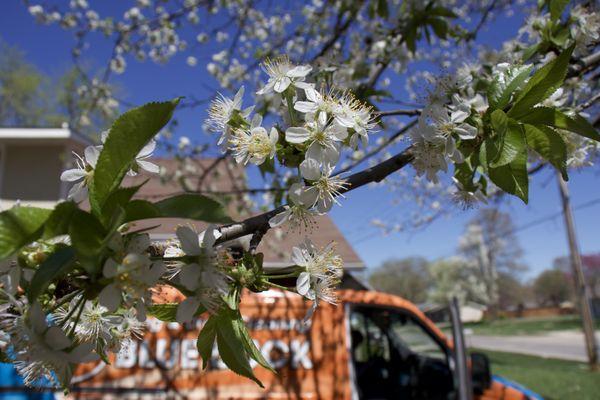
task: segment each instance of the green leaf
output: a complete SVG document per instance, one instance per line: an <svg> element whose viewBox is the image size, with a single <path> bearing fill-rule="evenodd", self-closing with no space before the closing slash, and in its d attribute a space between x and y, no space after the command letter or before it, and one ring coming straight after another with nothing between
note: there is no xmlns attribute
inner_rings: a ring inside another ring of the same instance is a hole
<svg viewBox="0 0 600 400"><path fill-rule="evenodd" d="M36 271L31 280L27 293L29 301L32 302L41 294L45 291L49 284L55 279L65 274L71 270L75 263L75 250L71 247L61 247L47 258L39 267Z"/></svg>
<svg viewBox="0 0 600 400"><path fill-rule="evenodd" d="M388 18L389 14L388 4L387 0L378 0L377 3L377 12L378 16L385 19Z"/></svg>
<svg viewBox="0 0 600 400"><path fill-rule="evenodd" d="M131 199L138 191L148 180L146 180L138 185L130 187L122 187L117 189L110 194L102 208L101 214L103 223L107 225L110 220L119 207L125 208Z"/></svg>
<svg viewBox="0 0 600 400"><path fill-rule="evenodd" d="M213 347L216 337L217 316L211 316L206 322L199 335L197 341L197 348L199 354L202 359L203 365L202 369L206 369L211 358Z"/></svg>
<svg viewBox="0 0 600 400"><path fill-rule="evenodd" d="M43 237L47 239L62 235L68 234L70 224L73 217L79 208L78 208L77 204L71 201L67 201L58 204L51 213L44 225L44 230Z"/></svg>
<svg viewBox="0 0 600 400"><path fill-rule="evenodd" d="M524 129L528 145L544 159L551 163L555 168L561 172L563 179L568 180L567 168L566 167L567 152L565 143L558 133L550 128L543 126L536 126L525 124Z"/></svg>
<svg viewBox="0 0 600 400"><path fill-rule="evenodd" d="M527 160L527 152L521 152L511 163L495 168L490 167L488 170L490 179L499 187L506 192L521 198L526 205L528 201L528 185Z"/></svg>
<svg viewBox="0 0 600 400"><path fill-rule="evenodd" d="M506 82L501 83L499 77L496 77L488 89L487 93L488 99L491 109L504 109L509 103L513 93L521 87L530 74L532 66L519 66L510 71L507 75Z"/></svg>
<svg viewBox="0 0 600 400"><path fill-rule="evenodd" d="M238 317L233 320L234 328L237 330L239 337L240 335L245 344L245 348L249 356L256 361L260 365L274 373L275 371L268 361L266 360L261 352L257 347L250 335L248 330L238 310Z"/></svg>
<svg viewBox="0 0 600 400"><path fill-rule="evenodd" d="M164 322L177 322L176 316L179 303L165 303L163 304L154 304L148 307L147 310L148 315L150 315ZM207 311L205 307L200 306L194 315L197 316Z"/></svg>
<svg viewBox="0 0 600 400"><path fill-rule="evenodd" d="M222 312L217 317L217 323L216 327L217 333L217 343L220 356L223 361L233 372L246 377L254 381L262 388L265 388L255 376L251 367L247 353L247 345L245 340L240 334L235 324L236 314L225 307Z"/></svg>
<svg viewBox="0 0 600 400"><path fill-rule="evenodd" d="M213 223L228 223L233 221L227 216L225 208L222 204L215 200L205 196L194 194L184 194L165 199L156 203L152 203L145 200L134 200L128 203L125 208L126 212L126 216L125 220L128 222L137 220L153 218L181 218L198 220Z"/></svg>
<svg viewBox="0 0 600 400"><path fill-rule="evenodd" d="M559 88L564 81L569 63L570 58L574 48L574 45L563 52L556 58L537 71L530 79L515 101L515 103L508 113L509 117L517 118L531 111L532 108L547 98Z"/></svg>
<svg viewBox="0 0 600 400"><path fill-rule="evenodd" d="M600 141L600 135L592 125L584 118L579 115L569 116L554 108L544 107L536 107L529 113L523 116L519 119L521 122L533 125L544 125L560 129L564 129L596 141Z"/></svg>
<svg viewBox="0 0 600 400"><path fill-rule="evenodd" d="M536 43L523 51L522 58L523 62L524 62L530 59L533 55L537 53L537 52L540 48L540 43Z"/></svg>
<svg viewBox="0 0 600 400"><path fill-rule="evenodd" d="M552 21L557 21L561 16L565 8L568 4L570 0L551 0L550 3L549 7Z"/></svg>
<svg viewBox="0 0 600 400"><path fill-rule="evenodd" d="M163 217L170 217L191 219L203 221L211 223L230 223L232 221L227 214L225 207L219 202L211 198L196 194L184 194L172 197L154 203Z"/></svg>
<svg viewBox="0 0 600 400"><path fill-rule="evenodd" d="M94 177L90 186L90 202L92 209L96 214L100 214L101 210L109 196L120 184L123 178L131 166L136 156L140 151L169 121L175 108L179 102L179 98L169 102L155 103L149 103L143 106L128 111L119 117L112 126L98 159L94 173Z"/></svg>
<svg viewBox="0 0 600 400"><path fill-rule="evenodd" d="M15 206L10 209L0 213L0 261L9 257L24 246L39 238L42 233L44 223L53 210L33 207L21 206Z"/></svg>
<svg viewBox="0 0 600 400"><path fill-rule="evenodd" d="M445 39L447 38L448 30L448 24L444 19L438 18L431 18L427 21L432 28L437 37L442 38L440 39Z"/></svg>
<svg viewBox="0 0 600 400"><path fill-rule="evenodd" d="M69 229L69 233L73 247L74 247L83 266L89 272L96 272L99 270L100 256L105 248L105 240L107 233L98 219L91 214L82 210L77 210L72 219Z"/></svg>
<svg viewBox="0 0 600 400"><path fill-rule="evenodd" d="M505 124L499 128L504 128L504 132L500 137L498 152L496 156L490 164L490 167L494 168L508 164L516 158L518 154L525 151L526 147L525 137L524 136L523 131L520 125L514 121L510 121L508 119L501 121ZM494 124L493 115L499 112L505 115L501 110L496 110L492 115L492 124Z"/></svg>

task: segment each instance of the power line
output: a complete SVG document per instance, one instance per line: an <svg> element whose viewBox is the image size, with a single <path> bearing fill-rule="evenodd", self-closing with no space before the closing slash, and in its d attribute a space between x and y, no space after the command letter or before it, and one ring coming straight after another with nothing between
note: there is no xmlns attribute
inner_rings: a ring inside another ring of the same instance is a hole
<svg viewBox="0 0 600 400"><path fill-rule="evenodd" d="M561 211L545 216L522 225L517 227L510 231L500 233L503 235L508 234L512 232L519 232L541 224L554 219L563 215ZM600 204L600 198L597 198L581 204L572 208L575 211L591 207L595 205ZM365 236L354 242L353 245L356 245L370 240L376 238L381 237L376 234Z"/></svg>

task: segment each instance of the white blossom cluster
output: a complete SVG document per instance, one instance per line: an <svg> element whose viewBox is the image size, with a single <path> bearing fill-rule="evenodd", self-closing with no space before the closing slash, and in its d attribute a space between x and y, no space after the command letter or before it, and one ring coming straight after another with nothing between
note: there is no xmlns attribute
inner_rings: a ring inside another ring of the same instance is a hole
<svg viewBox="0 0 600 400"><path fill-rule="evenodd" d="M375 127L373 110L354 97L350 92L319 88L310 79L316 71L309 65L294 65L286 55L264 61L263 68L268 77L267 83L257 91L257 96L270 96L277 102L281 122L275 122L268 128L263 126L265 121L259 113L252 114L256 106L242 108L244 89L239 90L233 99L219 95L211 105L207 125L220 136L218 142L233 155L238 163L244 164L248 162L258 165L279 160L281 167L296 168L298 174L287 177L290 184L288 192L288 204L269 221L272 228L288 221L293 228L310 225L313 216L327 213L338 200L347 186L346 181L333 173L345 147L351 150L366 146ZM312 300L319 298L331 301L329 293L335 280L312 274L310 279L304 274L299 277L297 292ZM304 252L308 258L334 260L330 247L324 251L328 256L316 256L314 247L304 247ZM293 261L307 264L296 257ZM294 252L301 255L300 250Z"/></svg>

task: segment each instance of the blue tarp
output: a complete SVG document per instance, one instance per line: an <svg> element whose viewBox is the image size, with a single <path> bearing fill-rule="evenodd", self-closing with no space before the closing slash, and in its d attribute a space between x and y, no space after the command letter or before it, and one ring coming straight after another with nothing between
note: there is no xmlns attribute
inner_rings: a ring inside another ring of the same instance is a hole
<svg viewBox="0 0 600 400"><path fill-rule="evenodd" d="M23 383L23 379L18 375L11 364L0 363L0 399L5 400L53 400L55 397L52 392L37 392L34 390L26 388ZM4 391L8 389L9 391Z"/></svg>

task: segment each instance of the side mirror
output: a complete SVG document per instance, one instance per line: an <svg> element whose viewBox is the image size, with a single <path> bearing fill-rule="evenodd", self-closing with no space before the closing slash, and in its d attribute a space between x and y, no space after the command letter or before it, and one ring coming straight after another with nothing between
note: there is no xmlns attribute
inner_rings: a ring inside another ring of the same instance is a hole
<svg viewBox="0 0 600 400"><path fill-rule="evenodd" d="M476 395L481 395L487 389L491 386L492 378L489 359L487 355L482 353L474 352L470 354L471 368L472 382L473 390Z"/></svg>

